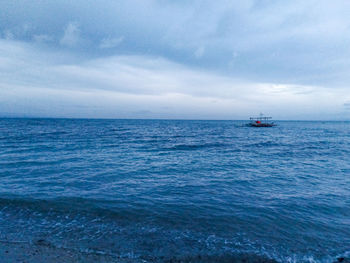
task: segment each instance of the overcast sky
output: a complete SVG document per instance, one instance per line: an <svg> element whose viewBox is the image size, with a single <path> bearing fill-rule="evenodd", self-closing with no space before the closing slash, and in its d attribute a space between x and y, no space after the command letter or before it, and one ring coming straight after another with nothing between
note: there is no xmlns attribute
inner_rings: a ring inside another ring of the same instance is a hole
<svg viewBox="0 0 350 263"><path fill-rule="evenodd" d="M19 0L0 1L0 116L35 117L134 118L217 119L246 119L261 112L279 119L350 119L350 0L296 0L292 1L262 0L204 0L200 1L180 0Z"/></svg>

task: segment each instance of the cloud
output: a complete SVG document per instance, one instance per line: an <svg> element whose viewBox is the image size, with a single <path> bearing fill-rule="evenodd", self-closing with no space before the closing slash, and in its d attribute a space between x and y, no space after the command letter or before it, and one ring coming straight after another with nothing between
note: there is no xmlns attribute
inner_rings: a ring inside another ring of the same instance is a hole
<svg viewBox="0 0 350 263"><path fill-rule="evenodd" d="M36 42L41 43L50 42L54 41L54 38L51 36L44 34L41 34L37 35L33 35L33 40Z"/></svg>
<svg viewBox="0 0 350 263"><path fill-rule="evenodd" d="M124 41L124 37L122 35L121 37L115 38L106 38L102 39L100 44L99 47L103 49L108 48L113 48L119 45L120 44Z"/></svg>
<svg viewBox="0 0 350 263"><path fill-rule="evenodd" d="M345 109L346 110L350 110L350 102L345 102L343 105Z"/></svg>
<svg viewBox="0 0 350 263"><path fill-rule="evenodd" d="M73 47L77 45L81 38L80 37L80 30L78 24L74 22L72 22L68 24L64 30L64 32L63 36L60 40L60 44L64 46Z"/></svg>
<svg viewBox="0 0 350 263"><path fill-rule="evenodd" d="M200 58L204 55L205 51L205 48L204 47L200 47L194 52L196 53L194 53L196 58Z"/></svg>
<svg viewBox="0 0 350 263"><path fill-rule="evenodd" d="M308 112L309 116L327 114L326 109L334 115L341 113L348 98L350 78L348 71L350 64L350 52L348 48L350 22L347 11L350 7L350 3L340 0L333 1L299 0L287 3L275 0L263 1L254 0L242 1L219 0L214 2L208 0L196 1L145 0L113 1L109 0L43 1L28 0L20 3L16 1L4 1L0 4L1 60L1 84L18 90L51 89L60 92L70 91L96 93L110 92L133 98L144 96L144 108L135 110L138 114L148 111L155 114L163 109L146 109L154 106L146 103L151 96L167 97L170 93L197 104L201 99L208 98L205 104L212 105L210 101L217 101L216 105L229 105L231 111L239 113L257 111L270 111L296 117L298 111L303 119L302 111ZM230 110L208 107L206 114L213 112L219 116ZM303 110L288 110L301 103ZM326 106L322 109L315 101L322 102ZM326 95L334 101L325 100Z"/></svg>
<svg viewBox="0 0 350 263"><path fill-rule="evenodd" d="M4 34L4 39L9 40L13 40L14 38L14 34L9 30L5 30L3 36Z"/></svg>
<svg viewBox="0 0 350 263"><path fill-rule="evenodd" d="M262 83L239 79L185 66L160 57L133 55L123 55L92 59L73 59L70 55L37 49L31 45L13 41L1 40L0 45L0 55L2 77L0 83L0 112L12 115L23 113L32 116L76 117L132 117L163 118L244 119L261 111L272 115L276 118L296 118L307 119L319 117L323 115L333 118L342 111L343 104L350 100L347 90L340 89L333 91L323 87L276 83Z"/></svg>

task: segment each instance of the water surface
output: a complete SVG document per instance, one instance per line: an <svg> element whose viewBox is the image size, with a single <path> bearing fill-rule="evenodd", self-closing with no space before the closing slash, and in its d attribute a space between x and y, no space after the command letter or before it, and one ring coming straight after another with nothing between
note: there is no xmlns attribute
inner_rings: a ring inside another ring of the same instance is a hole
<svg viewBox="0 0 350 263"><path fill-rule="evenodd" d="M222 261L242 254L273 259L279 262L333 262L337 257L350 255L350 122L279 122L276 128L252 128L242 126L243 122L233 121L110 120L22 119L0 119L0 240L32 242L43 238L58 247L67 247L82 251L97 252L144 260L148 262L169 260L174 257L185 262L200 258L209 258L213 261Z"/></svg>

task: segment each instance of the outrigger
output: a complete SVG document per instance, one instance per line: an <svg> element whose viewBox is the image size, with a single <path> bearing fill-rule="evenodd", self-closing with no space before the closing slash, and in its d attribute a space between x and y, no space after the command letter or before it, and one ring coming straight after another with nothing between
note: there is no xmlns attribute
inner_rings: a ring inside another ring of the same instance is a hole
<svg viewBox="0 0 350 263"><path fill-rule="evenodd" d="M277 125L273 122L271 122L272 117L265 117L259 116L261 117L250 117L250 123L247 124L247 126L252 127L272 127Z"/></svg>

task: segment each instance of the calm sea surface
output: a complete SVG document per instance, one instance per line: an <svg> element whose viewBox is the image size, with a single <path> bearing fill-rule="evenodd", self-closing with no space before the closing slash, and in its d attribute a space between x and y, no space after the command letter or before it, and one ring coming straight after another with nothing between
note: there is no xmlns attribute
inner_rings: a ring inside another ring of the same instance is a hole
<svg viewBox="0 0 350 263"><path fill-rule="evenodd" d="M271 128L251 128L241 126L245 122L233 121L104 120L26 119L0 119L0 240L34 242L39 239L44 239L56 246L90 252L105 253L147 262L161 262L175 259L189 262L210 260L216 262L229 261L242 255L275 260L279 262L332 262L341 256L350 257L350 122L278 122L279 126Z"/></svg>

